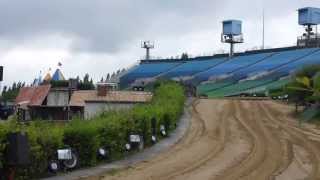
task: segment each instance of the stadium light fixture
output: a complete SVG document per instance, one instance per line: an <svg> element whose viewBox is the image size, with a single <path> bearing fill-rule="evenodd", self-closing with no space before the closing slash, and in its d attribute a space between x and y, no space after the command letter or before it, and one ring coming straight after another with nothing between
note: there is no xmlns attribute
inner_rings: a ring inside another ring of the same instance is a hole
<svg viewBox="0 0 320 180"><path fill-rule="evenodd" d="M242 43L244 42L242 32L242 22L239 20L226 20L222 22L223 24L223 31L221 35L221 42L230 44L230 51L229 56L230 58L233 57L234 53L234 44L238 43Z"/></svg>
<svg viewBox="0 0 320 180"><path fill-rule="evenodd" d="M150 49L153 49L154 47L154 42L150 41L143 41L141 44L141 48L147 49L146 50L146 54L145 58L146 60L150 60Z"/></svg>

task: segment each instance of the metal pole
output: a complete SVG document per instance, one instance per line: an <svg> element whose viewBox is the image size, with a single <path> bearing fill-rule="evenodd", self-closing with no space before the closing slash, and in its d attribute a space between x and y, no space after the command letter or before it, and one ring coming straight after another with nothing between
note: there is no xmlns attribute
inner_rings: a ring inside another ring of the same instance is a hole
<svg viewBox="0 0 320 180"><path fill-rule="evenodd" d="M311 25L307 25L307 44L306 42L307 46L308 48L310 46L310 42L311 30Z"/></svg>
<svg viewBox="0 0 320 180"><path fill-rule="evenodd" d="M316 46L319 47L318 36L318 26L316 24L316 37L315 35L316 41Z"/></svg>
<svg viewBox="0 0 320 180"><path fill-rule="evenodd" d="M265 47L265 12L263 8L263 29L262 42L262 49L266 48Z"/></svg>
<svg viewBox="0 0 320 180"><path fill-rule="evenodd" d="M2 81L0 81L0 97L2 94Z"/></svg>
<svg viewBox="0 0 320 180"><path fill-rule="evenodd" d="M147 46L146 51L146 60L149 60L150 58L150 50Z"/></svg>
<svg viewBox="0 0 320 180"><path fill-rule="evenodd" d="M229 58L232 58L234 54L234 43L230 43L230 51Z"/></svg>

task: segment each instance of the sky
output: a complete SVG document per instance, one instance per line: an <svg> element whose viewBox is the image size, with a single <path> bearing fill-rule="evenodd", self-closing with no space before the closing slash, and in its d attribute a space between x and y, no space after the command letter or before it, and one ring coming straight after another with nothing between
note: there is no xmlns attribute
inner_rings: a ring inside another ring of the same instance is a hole
<svg viewBox="0 0 320 180"><path fill-rule="evenodd" d="M262 12L265 11L265 48L281 47L295 45L297 36L303 34L304 28L298 25L297 9L308 6L320 7L320 0L226 0L222 1L214 0L56 0L52 1L34 0L23 1L19 0L0 0L0 65L4 66L4 80L2 85L9 85L16 81L32 82L34 78L45 74L50 69L56 69L58 62L62 63L61 69L67 79L78 76L82 77L88 72L95 82L118 69L131 67L144 57L145 52L140 46L142 40L152 40L155 44L155 48L151 52L152 57L176 57L185 52L193 56L209 55L228 51L229 46L220 42L222 28L221 21L228 19L238 19L243 21L244 43L236 45L236 51L241 51L262 47Z"/></svg>

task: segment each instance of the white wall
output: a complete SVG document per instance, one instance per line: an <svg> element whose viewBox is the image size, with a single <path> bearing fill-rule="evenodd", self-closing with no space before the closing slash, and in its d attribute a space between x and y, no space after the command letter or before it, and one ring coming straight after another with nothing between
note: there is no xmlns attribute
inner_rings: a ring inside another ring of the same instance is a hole
<svg viewBox="0 0 320 180"><path fill-rule="evenodd" d="M66 91L50 91L47 97L47 105L50 106L66 106L68 105L69 97L69 93Z"/></svg>
<svg viewBox="0 0 320 180"><path fill-rule="evenodd" d="M104 111L116 110L127 109L131 108L136 104L132 103L110 103L92 102L87 102L85 103L84 114L85 119L88 119L93 117Z"/></svg>

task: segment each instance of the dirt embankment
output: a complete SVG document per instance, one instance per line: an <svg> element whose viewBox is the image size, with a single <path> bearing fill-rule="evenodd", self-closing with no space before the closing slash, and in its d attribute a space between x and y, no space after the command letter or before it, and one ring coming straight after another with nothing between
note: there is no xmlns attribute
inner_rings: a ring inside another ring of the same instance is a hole
<svg viewBox="0 0 320 180"><path fill-rule="evenodd" d="M183 139L173 147L167 151L158 155L154 158L126 169L96 177L92 177L88 179L101 179L140 180L144 179L161 180L168 179L187 180L202 179L233 180L237 179L258 180L281 179L285 180L304 179L320 179L320 131L311 125L305 125L301 128L295 119L290 118L289 114L293 109L287 106L268 101L215 100L202 99L195 102L190 109L192 116L191 125Z"/></svg>

